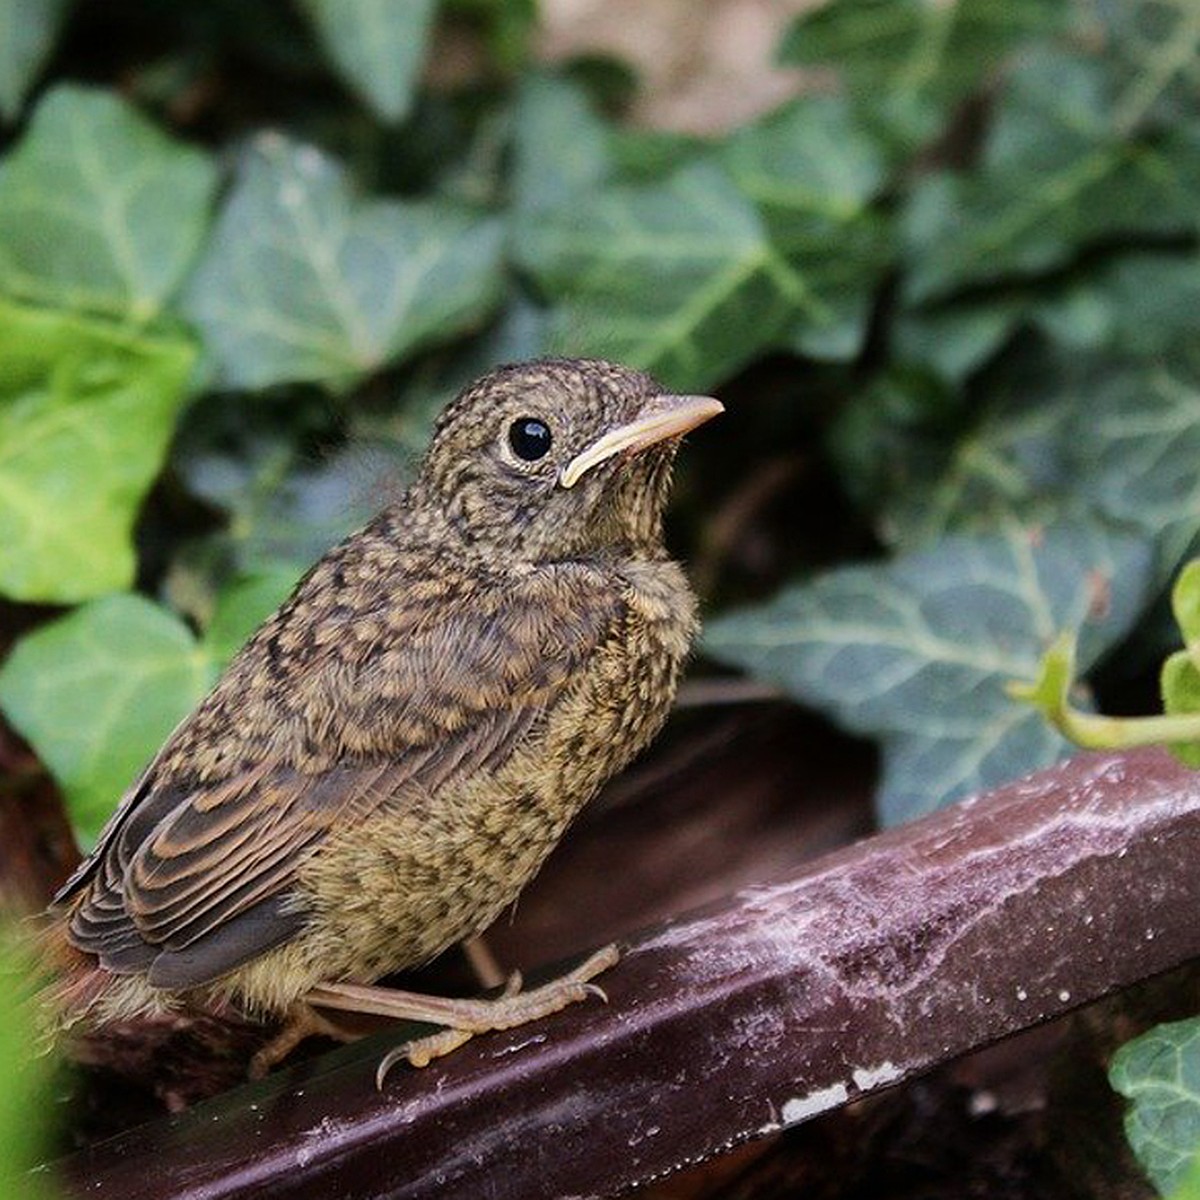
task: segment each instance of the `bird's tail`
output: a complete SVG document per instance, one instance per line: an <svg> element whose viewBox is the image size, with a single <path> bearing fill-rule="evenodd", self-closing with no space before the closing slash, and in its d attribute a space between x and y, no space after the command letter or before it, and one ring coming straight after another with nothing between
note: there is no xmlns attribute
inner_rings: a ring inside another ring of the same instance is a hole
<svg viewBox="0 0 1200 1200"><path fill-rule="evenodd" d="M36 1001L39 1028L47 1045L75 1032L83 1032L121 1022L169 1015L175 1007L170 998L150 986L140 975L118 975L99 964L93 955L77 948L68 940L66 915L52 912L40 918L32 940L39 979Z"/></svg>

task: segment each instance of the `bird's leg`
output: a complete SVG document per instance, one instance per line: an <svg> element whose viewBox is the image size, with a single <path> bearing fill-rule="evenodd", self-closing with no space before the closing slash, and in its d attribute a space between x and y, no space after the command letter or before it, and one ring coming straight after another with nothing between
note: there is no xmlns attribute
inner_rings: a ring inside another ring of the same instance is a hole
<svg viewBox="0 0 1200 1200"><path fill-rule="evenodd" d="M614 944L596 952L571 972L527 992L521 990L521 974L512 974L502 994L494 999L464 999L436 997L384 987L339 983L323 984L308 991L305 1001L323 1008L364 1013L445 1026L444 1032L408 1042L388 1053L378 1066L377 1081L380 1087L390 1068L402 1058L418 1068L464 1044L477 1033L516 1027L553 1013L592 994L606 1000L604 992L590 980L616 963L620 955Z"/></svg>
<svg viewBox="0 0 1200 1200"><path fill-rule="evenodd" d="M461 945L464 954L481 988L488 989L498 987L505 983L507 978L498 961L482 935L476 934L464 940Z"/></svg>
<svg viewBox="0 0 1200 1200"><path fill-rule="evenodd" d="M324 1036L343 1043L356 1040L364 1034L347 1030L317 1012L309 1004L298 1000L289 1007L287 1018L281 1030L253 1056L248 1067L248 1074L251 1079L262 1079L273 1067L288 1055L303 1041L312 1036Z"/></svg>

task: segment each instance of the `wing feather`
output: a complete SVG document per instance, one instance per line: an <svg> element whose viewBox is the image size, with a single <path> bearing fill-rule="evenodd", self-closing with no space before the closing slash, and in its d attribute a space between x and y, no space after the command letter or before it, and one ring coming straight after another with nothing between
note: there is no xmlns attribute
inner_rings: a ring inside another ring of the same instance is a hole
<svg viewBox="0 0 1200 1200"><path fill-rule="evenodd" d="M344 661L315 662L302 681L306 697L330 696L308 734L316 765L268 754L246 766L243 745L226 757L241 767L222 778L201 778L187 767L189 747L211 747L214 734L201 735L204 714L248 686L237 670L251 679L256 643L263 654L277 616L260 632L204 705L184 723L130 792L93 853L55 899L75 902L69 925L71 939L113 972L145 972L152 985L176 988L199 987L301 932L305 918L291 891L298 864L334 826L359 819L413 787L432 795L455 778L499 766L562 696L579 665L609 634L622 611L620 596L597 570L581 566L536 572L520 586L469 591L394 637L379 639L357 664L358 677L347 677ZM295 717L281 702L280 725ZM318 630L314 642L345 633Z"/></svg>

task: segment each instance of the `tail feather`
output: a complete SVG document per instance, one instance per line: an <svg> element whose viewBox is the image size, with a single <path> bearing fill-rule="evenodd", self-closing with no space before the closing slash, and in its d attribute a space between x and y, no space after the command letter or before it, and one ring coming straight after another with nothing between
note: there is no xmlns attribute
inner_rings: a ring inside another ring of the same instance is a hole
<svg viewBox="0 0 1200 1200"><path fill-rule="evenodd" d="M51 1043L79 1027L97 1027L123 1021L162 1016L178 1007L170 997L152 987L139 975L119 975L101 966L93 955L75 947L68 937L66 919L62 914L50 914L40 920L40 925L30 940L42 980L36 1000L43 1037Z"/></svg>

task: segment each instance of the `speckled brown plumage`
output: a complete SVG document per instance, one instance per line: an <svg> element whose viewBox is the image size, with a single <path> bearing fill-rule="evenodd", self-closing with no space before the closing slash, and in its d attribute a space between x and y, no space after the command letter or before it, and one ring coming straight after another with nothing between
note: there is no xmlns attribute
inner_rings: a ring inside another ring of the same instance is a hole
<svg viewBox="0 0 1200 1200"><path fill-rule="evenodd" d="M661 518L679 432L720 411L715 402L667 397L649 376L595 360L545 360L498 369L467 389L443 413L417 481L402 499L318 561L289 599L255 634L201 705L181 724L130 791L94 851L56 898L60 932L97 967L88 988L73 991L64 1020L104 1021L171 1006L231 1001L255 1013L279 1013L322 982L367 982L422 961L486 926L517 897L583 804L659 731L697 626L693 594L661 542ZM528 461L514 449L513 422L540 420L552 439L545 455ZM652 429L615 454L614 431Z"/></svg>

